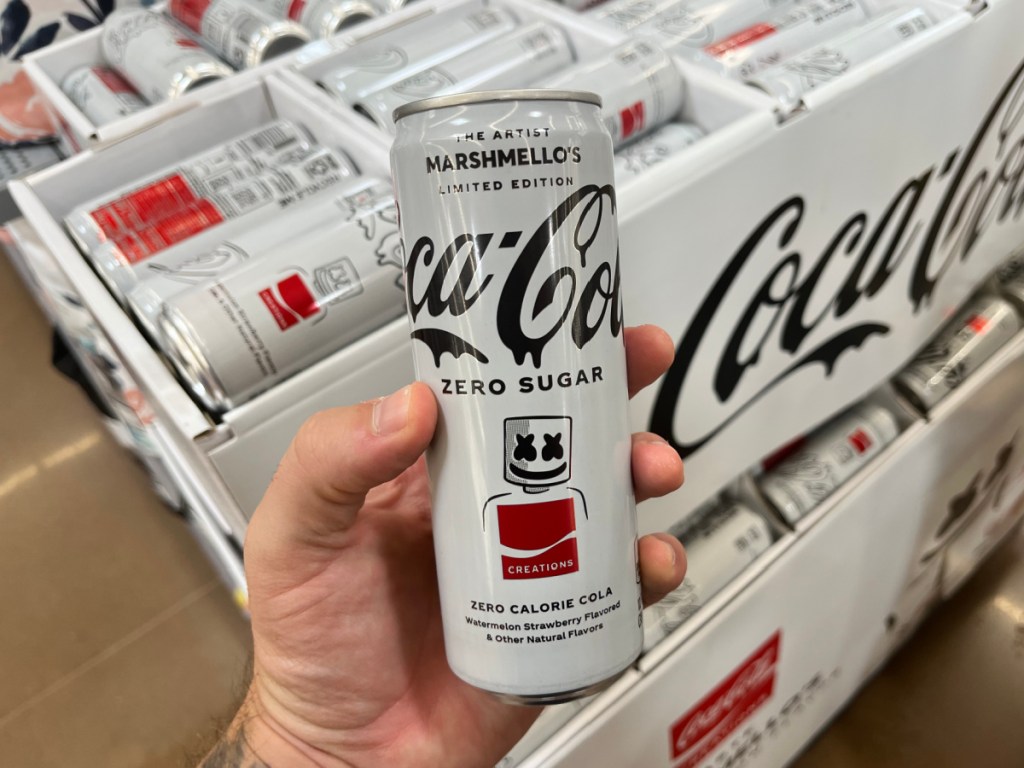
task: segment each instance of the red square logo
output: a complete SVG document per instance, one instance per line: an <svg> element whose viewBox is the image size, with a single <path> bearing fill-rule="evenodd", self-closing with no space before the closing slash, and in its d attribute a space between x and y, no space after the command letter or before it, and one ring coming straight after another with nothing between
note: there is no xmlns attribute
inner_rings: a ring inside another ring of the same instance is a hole
<svg viewBox="0 0 1024 768"><path fill-rule="evenodd" d="M863 454L872 447L873 441L869 435L862 429L858 429L848 436L848 441L858 454Z"/></svg>
<svg viewBox="0 0 1024 768"><path fill-rule="evenodd" d="M620 111L620 118L622 125L622 138L626 139L643 129L645 124L644 101L639 101Z"/></svg>
<svg viewBox="0 0 1024 768"><path fill-rule="evenodd" d="M577 572L579 568L573 498L525 504L498 504L497 509L499 540L502 547L501 563L503 579L510 580L544 578Z"/></svg>
<svg viewBox="0 0 1024 768"><path fill-rule="evenodd" d="M307 319L315 315L320 311L320 307L314 295L299 275L294 274L278 282L276 286L278 295L269 287L258 292L261 299L272 315L281 330L285 330L297 324L303 319Z"/></svg>
<svg viewBox="0 0 1024 768"><path fill-rule="evenodd" d="M770 698L773 692L779 656L781 634L777 630L767 641L745 660L724 680L670 727L671 760L680 760L675 768L693 768L698 765L761 706Z"/></svg>

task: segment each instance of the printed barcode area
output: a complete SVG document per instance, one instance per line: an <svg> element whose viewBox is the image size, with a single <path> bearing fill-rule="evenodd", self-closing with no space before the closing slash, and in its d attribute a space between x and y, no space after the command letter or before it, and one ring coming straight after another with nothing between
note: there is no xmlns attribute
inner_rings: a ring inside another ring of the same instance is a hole
<svg viewBox="0 0 1024 768"><path fill-rule="evenodd" d="M295 137L285 131L280 126L273 126L253 136L249 141L253 148L261 150L272 149L276 151L287 146L295 141Z"/></svg>
<svg viewBox="0 0 1024 768"><path fill-rule="evenodd" d="M247 208L255 205L260 201L254 190L250 188L243 188L231 192L231 198L240 208Z"/></svg>

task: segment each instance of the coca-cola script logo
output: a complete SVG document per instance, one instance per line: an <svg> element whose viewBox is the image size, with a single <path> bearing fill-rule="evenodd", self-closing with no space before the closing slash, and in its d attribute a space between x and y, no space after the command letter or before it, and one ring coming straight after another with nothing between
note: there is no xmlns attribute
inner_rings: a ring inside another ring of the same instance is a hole
<svg viewBox="0 0 1024 768"><path fill-rule="evenodd" d="M773 695L780 649L781 633L777 631L720 684L671 726L669 735L671 759L678 762L675 768L692 768L700 763L720 744Z"/></svg>
<svg viewBox="0 0 1024 768"><path fill-rule="evenodd" d="M497 504L497 513L499 540L502 548L501 562L503 579L511 580L545 578L579 571L574 503L572 498L520 504Z"/></svg>
<svg viewBox="0 0 1024 768"><path fill-rule="evenodd" d="M539 370L545 348L568 323L571 342L581 349L605 327L616 338L622 330L619 259L615 249L614 262L587 260L592 251L600 255L614 239L615 192L611 185L584 185L564 199L525 241L499 290L494 320L501 342L511 353L517 365L523 365L528 358ZM472 310L492 282L492 274L483 274L487 261L505 257L493 252L515 250L525 235L521 230L502 233L461 233L438 254L434 241L428 236L419 237L409 250L406 272L408 306L414 329L410 337L428 346L438 368L446 352L456 359L467 354L486 364L493 353L477 347L447 329L427 326L428 318L458 317ZM546 274L543 267L552 263L549 251L557 242L560 248L567 242L578 258L558 260L561 265Z"/></svg>
<svg viewBox="0 0 1024 768"><path fill-rule="evenodd" d="M1024 63L1020 64L998 94L969 141L905 182L875 218L864 209L844 219L826 243L800 243L800 234L810 204L798 193L782 201L759 222L720 272L678 343L675 361L661 384L652 412L651 430L665 436L684 457L695 452L791 375L818 364L827 379L842 356L892 332L889 322L851 317L851 311L887 291L903 292L914 314L927 305L941 280L957 265L970 259L986 231L996 226L1019 221L1024 210ZM680 437L684 423L677 416L678 404L687 388L712 393L724 407L714 423L697 434ZM773 343L783 355L782 363L765 377L766 384L740 398L736 394L747 373L769 358ZM754 270L764 270L764 276L757 275L753 295L735 295L740 276L748 283ZM843 276L838 290L822 288L818 282L834 285L837 272Z"/></svg>
<svg viewBox="0 0 1024 768"><path fill-rule="evenodd" d="M300 275L294 274L276 283L275 288L267 288L259 291L259 296L281 330L286 330L311 317L320 312L320 306L315 297Z"/></svg>

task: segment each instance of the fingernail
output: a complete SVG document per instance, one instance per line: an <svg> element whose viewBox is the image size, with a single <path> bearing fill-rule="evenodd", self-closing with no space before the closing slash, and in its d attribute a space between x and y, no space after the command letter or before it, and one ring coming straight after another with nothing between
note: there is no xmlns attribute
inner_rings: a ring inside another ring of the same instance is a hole
<svg viewBox="0 0 1024 768"><path fill-rule="evenodd" d="M408 386L392 394L375 402L372 415L373 432L380 437L402 431L408 420L410 386Z"/></svg>
<svg viewBox="0 0 1024 768"><path fill-rule="evenodd" d="M670 541L663 537L659 535L659 539L670 554L671 565L675 567L677 556L676 549Z"/></svg>

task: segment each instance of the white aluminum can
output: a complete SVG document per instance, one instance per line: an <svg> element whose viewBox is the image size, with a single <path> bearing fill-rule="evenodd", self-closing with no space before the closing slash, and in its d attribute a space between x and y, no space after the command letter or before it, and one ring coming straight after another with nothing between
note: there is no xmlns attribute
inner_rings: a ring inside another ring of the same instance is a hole
<svg viewBox="0 0 1024 768"><path fill-rule="evenodd" d="M684 544L687 560L686 578L678 588L644 611L644 651L648 651L680 626L772 546L772 532L765 518L736 501L705 507L670 531Z"/></svg>
<svg viewBox="0 0 1024 768"><path fill-rule="evenodd" d="M317 80L320 87L351 105L374 92L391 86L415 74L513 31L519 25L515 15L500 5L468 12L462 7L424 17L359 43L335 58L338 66Z"/></svg>
<svg viewBox="0 0 1024 768"><path fill-rule="evenodd" d="M380 8L370 0L313 0L309 3L305 0L245 0L252 6L258 8L270 17L277 19L287 19L299 24L311 33L314 38L323 39L331 37L347 27L363 22L380 14Z"/></svg>
<svg viewBox="0 0 1024 768"><path fill-rule="evenodd" d="M143 98L152 103L174 99L195 88L231 75L233 71L229 66L205 50L169 19L158 13L141 9L118 10L108 16L103 26L101 44L105 60L120 72Z"/></svg>
<svg viewBox="0 0 1024 768"><path fill-rule="evenodd" d="M685 56L692 55L709 45L757 22L778 9L797 6L798 0L676 0L671 4L661 5L652 17L634 26L631 33L635 36L648 37L655 40L674 53Z"/></svg>
<svg viewBox="0 0 1024 768"><path fill-rule="evenodd" d="M856 66L860 65L929 29L933 25L929 15L922 9L915 8L889 13L839 36L824 44L797 55L782 64L765 69L747 82L777 98L785 111L796 108L805 93L840 76Z"/></svg>
<svg viewBox="0 0 1024 768"><path fill-rule="evenodd" d="M1024 254L1018 254L1003 264L996 274L996 280L997 288L1004 297L1014 304L1019 312L1024 312Z"/></svg>
<svg viewBox="0 0 1024 768"><path fill-rule="evenodd" d="M304 27L287 18L278 18L245 0L170 0L168 10L171 15L202 38L207 45L236 69L252 68L267 60L296 49L310 40L310 36Z"/></svg>
<svg viewBox="0 0 1024 768"><path fill-rule="evenodd" d="M896 387L917 407L926 414L1001 348L1020 330L1021 321L1013 306L1004 299L989 295L982 295L971 302L957 315L896 379Z"/></svg>
<svg viewBox="0 0 1024 768"><path fill-rule="evenodd" d="M810 435L801 447L759 478L758 483L763 493L790 524L795 524L880 453L899 434L899 426L892 412L874 403L866 402L853 408Z"/></svg>
<svg viewBox="0 0 1024 768"><path fill-rule="evenodd" d="M312 148L311 140L303 128L288 120L281 120L263 126L184 160L179 164L159 171L78 207L65 218L65 223L71 235L83 250L91 251L100 243L143 228L169 214L193 204L206 197L222 192L264 170L284 163L296 153L307 154ZM348 160L343 159L350 173L354 172Z"/></svg>
<svg viewBox="0 0 1024 768"><path fill-rule="evenodd" d="M398 135L391 152L405 248L407 292L416 377L431 386L439 405L439 423L427 456L433 496L434 537L447 656L451 669L466 682L518 703L547 704L580 698L607 686L639 656L642 640L636 521L630 469L630 441L611 142L595 95L542 89L461 94L411 103L397 112Z"/></svg>
<svg viewBox="0 0 1024 768"><path fill-rule="evenodd" d="M205 197L186 207L173 212L148 225L101 244L87 255L119 301L125 302L122 285L125 280L130 288L133 283L132 267L173 246L201 233L228 222L246 218L251 224L273 214L274 209L285 209L342 183L348 177L334 150L322 148L305 155L300 161L265 170L221 192Z"/></svg>
<svg viewBox="0 0 1024 768"><path fill-rule="evenodd" d="M285 209L275 216L262 216L250 226L238 227L216 247L211 250L168 249L124 270L117 270L126 280L119 286L126 295L129 307L152 339L158 336L158 318L167 299L193 287L213 280L245 262L293 242L304 233L350 220L369 210L378 210L394 199L392 189L389 183L367 177L361 177L339 189L337 193L319 194L296 206Z"/></svg>
<svg viewBox="0 0 1024 768"><path fill-rule="evenodd" d="M678 5L679 0L612 0L590 9L587 14L593 19L623 32L629 32L640 25L653 19L659 14Z"/></svg>
<svg viewBox="0 0 1024 768"><path fill-rule="evenodd" d="M544 81L544 87L559 89L576 88L599 94L602 101L602 114L616 149L677 117L683 108L685 86L682 76L669 55L654 42L641 40L628 42L596 60L580 64Z"/></svg>
<svg viewBox="0 0 1024 768"><path fill-rule="evenodd" d="M794 6L788 6L766 15L763 19L707 46L697 56L696 61L724 75L738 79L746 79L791 57L865 22L871 14L862 0L804 0Z"/></svg>
<svg viewBox="0 0 1024 768"><path fill-rule="evenodd" d="M618 184L641 175L650 168L674 156L704 137L705 133L699 126L691 123L672 122L667 124L616 152L615 163L615 177Z"/></svg>
<svg viewBox="0 0 1024 768"><path fill-rule="evenodd" d="M389 199L349 220L339 220L332 226L320 227L239 266L215 280L169 298L160 319L161 337L167 354L194 395L209 410L216 413L232 409L280 381L300 371L401 315L404 310L400 245L394 201Z"/></svg>
<svg viewBox="0 0 1024 768"><path fill-rule="evenodd" d="M118 120L145 108L147 104L128 82L115 71L107 67L91 66L84 66L75 69L64 79L61 85L62 90L93 124L99 126Z"/></svg>
<svg viewBox="0 0 1024 768"><path fill-rule="evenodd" d="M395 133L393 113L397 108L410 102L431 97L483 88L498 89L528 86L573 63L574 55L569 39L561 29L552 25L538 22L483 46L468 51L406 78L389 87L373 93L360 100L355 108L389 133Z"/></svg>

